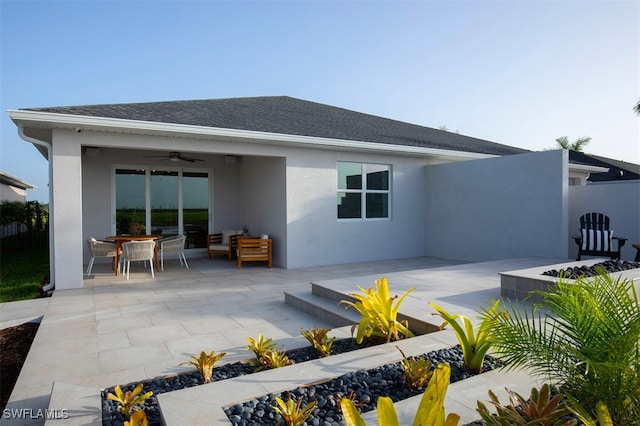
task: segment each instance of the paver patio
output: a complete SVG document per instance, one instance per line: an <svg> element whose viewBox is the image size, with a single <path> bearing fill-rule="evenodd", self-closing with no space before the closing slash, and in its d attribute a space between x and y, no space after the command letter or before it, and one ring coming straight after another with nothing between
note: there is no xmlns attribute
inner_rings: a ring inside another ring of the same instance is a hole
<svg viewBox="0 0 640 426"><path fill-rule="evenodd" d="M42 322L8 405L6 409L45 409L50 407L50 396L55 382L60 389L69 384L76 385L73 389L102 388L184 371L192 368L177 366L202 350L226 351L225 363L245 359L252 355L245 349L247 337L261 333L283 344L300 340L300 327L332 327L308 315L284 304L283 292L305 288L311 282L325 281L357 292L357 285L369 288L378 277L387 276L392 292L399 293L412 286L418 287L405 304L415 310L424 310L424 317L430 315L427 300L435 300L447 309L475 317L475 311L486 299L500 296L499 272L556 263L558 259L529 258L471 264L430 258L404 259L286 270L250 264L238 271L234 263L221 259L190 259L188 271L177 264L165 264L165 270L152 279L149 273L138 266L128 282L123 276L115 277L106 264L95 265L93 277L85 279L85 288L55 292L52 298L21 302L18 310L13 303L0 304L0 324L12 324L43 314ZM72 419L64 420L64 424L101 424L101 412L73 413L59 397L65 392L55 392L56 409L69 409ZM0 424L45 424L42 418L2 419Z"/></svg>

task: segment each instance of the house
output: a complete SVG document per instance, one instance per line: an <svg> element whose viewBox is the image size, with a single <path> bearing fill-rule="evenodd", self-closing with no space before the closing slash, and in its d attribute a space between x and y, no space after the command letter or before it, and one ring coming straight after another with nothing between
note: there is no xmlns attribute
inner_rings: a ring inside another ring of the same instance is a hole
<svg viewBox="0 0 640 426"><path fill-rule="evenodd" d="M599 183L618 182L636 180L640 180L640 165L599 156L576 151L569 151L569 158L571 163L605 168L606 171L591 173L587 178L587 184Z"/></svg>
<svg viewBox="0 0 640 426"><path fill-rule="evenodd" d="M26 202L26 191L37 187L1 170L0 173L0 201L19 202ZM15 235L26 230L26 225L17 222L7 223L4 220L0 228L0 238L3 238Z"/></svg>
<svg viewBox="0 0 640 426"><path fill-rule="evenodd" d="M289 268L421 256L429 256L472 261L528 256L568 257L569 250L569 173L586 175L601 168L569 164L567 151L532 152L494 142L289 97L283 96L19 109L7 111L23 139L31 143L48 158L51 170L51 201L55 281L58 289L83 287L82 265L89 260L84 241L91 236L101 237L126 232L131 223L143 224L146 230L164 235L187 234L189 255L201 255L205 249L204 235L224 229L248 229L251 235L269 234L273 239L274 266Z"/></svg>
<svg viewBox="0 0 640 426"><path fill-rule="evenodd" d="M0 171L0 201L15 201L26 202L26 194L27 190L36 188L35 186L22 180L3 171Z"/></svg>

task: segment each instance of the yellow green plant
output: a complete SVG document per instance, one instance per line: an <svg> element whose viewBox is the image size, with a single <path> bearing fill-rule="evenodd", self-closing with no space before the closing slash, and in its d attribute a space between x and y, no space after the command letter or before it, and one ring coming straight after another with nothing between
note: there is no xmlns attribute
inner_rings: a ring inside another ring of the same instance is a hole
<svg viewBox="0 0 640 426"><path fill-rule="evenodd" d="M385 277L375 281L376 289L372 287L367 290L359 287L363 294L355 293L351 293L350 296L357 301L343 300L338 303L353 307L358 311L362 317L359 323L352 328L352 332L357 327L356 343L360 344L365 338L376 340L383 340L387 342L394 340L398 340L400 333L406 337L414 337L413 333L409 329L407 321L398 321L397 317L400 306L403 301L414 288L409 289L401 296L390 296L389 288L387 278Z"/></svg>
<svg viewBox="0 0 640 426"><path fill-rule="evenodd" d="M427 387L420 402L413 424L415 426L427 425L432 426L456 426L460 419L459 415L452 413L445 417L444 405L444 401L450 378L450 366L446 363L440 363L436 367ZM400 426L395 408L390 397L378 397L377 404L378 421L380 426ZM364 420L353 403L347 397L340 400L342 412L347 426L366 426Z"/></svg>
<svg viewBox="0 0 640 426"><path fill-rule="evenodd" d="M612 426L614 425L612 417L606 404L602 401L597 401L595 408L596 408L595 419L587 412L587 410L574 399L568 396L569 402L567 405L570 411L586 426Z"/></svg>
<svg viewBox="0 0 640 426"><path fill-rule="evenodd" d="M265 339L263 335L260 333L257 340L251 337L248 338L249 345L246 346L248 350L252 351L255 355L258 360L260 360L269 352L275 349L276 345L271 338Z"/></svg>
<svg viewBox="0 0 640 426"><path fill-rule="evenodd" d="M144 410L137 410L132 413L129 420L124 422L124 426L148 426L148 420L146 414Z"/></svg>
<svg viewBox="0 0 640 426"><path fill-rule="evenodd" d="M525 398L516 392L507 389L509 396L509 405L502 405L495 393L489 390L489 395L492 405L496 408L496 413L492 414L486 405L482 401L477 401L477 411L488 426L532 425L549 426L571 426L577 424L576 419L567 419L566 416L572 412L563 401L565 395L559 394L552 396L550 386L545 383L540 389L532 388L530 398Z"/></svg>
<svg viewBox="0 0 640 426"><path fill-rule="evenodd" d="M397 348L403 356L401 363L404 374L403 379L406 386L413 388L423 387L427 385L434 371L431 367L431 361L425 357L415 357L407 358L403 351L398 346Z"/></svg>
<svg viewBox="0 0 640 426"><path fill-rule="evenodd" d="M338 398L331 397L331 399L336 400L337 398L338 403L338 412L342 413L342 407L340 404L340 400L344 398L349 399L358 411L362 406L366 405L367 402L363 401L359 401L356 392L352 390L353 391L350 391L348 395L344 396L343 394L338 393Z"/></svg>
<svg viewBox="0 0 640 426"><path fill-rule="evenodd" d="M301 333L313 346L316 351L322 356L327 357L331 355L332 347L336 339L336 337L329 338L328 335L329 330L322 328L318 329L314 327L310 330L306 330L301 328Z"/></svg>
<svg viewBox="0 0 640 426"><path fill-rule="evenodd" d="M437 312L435 315L440 315L445 321L440 327L441 330L448 324L452 327L460 344L463 355L463 363L464 367L471 371L480 373L482 369L485 356L491 345L490 333L488 331L487 324L492 316L496 315L500 303L496 300L487 311L484 318L480 324L476 333L470 319L464 315L452 315L434 302L428 302ZM458 317L462 322L462 326L458 321Z"/></svg>
<svg viewBox="0 0 640 426"><path fill-rule="evenodd" d="M276 350L271 350L266 353L263 357L258 360L258 370L278 368L293 364L293 362L287 356L284 347L280 352Z"/></svg>
<svg viewBox="0 0 640 426"><path fill-rule="evenodd" d="M211 383L212 374L215 363L226 355L225 351L215 355L215 351L213 351L209 354L207 354L202 350L199 357L191 356L191 361L184 362L179 364L180 365L189 364L195 366L198 371L203 377L205 383Z"/></svg>
<svg viewBox="0 0 640 426"><path fill-rule="evenodd" d="M302 398L299 398L297 402L295 402L290 395L286 403L279 397L275 398L277 404L274 408L276 412L282 416L285 425L290 426L299 426L303 425L305 421L313 412L317 406L317 401L311 401L302 408Z"/></svg>
<svg viewBox="0 0 640 426"><path fill-rule="evenodd" d="M114 389L115 394L111 393L107 393L107 399L114 401L118 403L120 412L125 415L130 415L136 406L144 404L145 400L152 396L153 392L150 391L145 393L141 393L143 389L143 384L141 383L136 386L133 391L129 391L123 392L120 386L116 385Z"/></svg>

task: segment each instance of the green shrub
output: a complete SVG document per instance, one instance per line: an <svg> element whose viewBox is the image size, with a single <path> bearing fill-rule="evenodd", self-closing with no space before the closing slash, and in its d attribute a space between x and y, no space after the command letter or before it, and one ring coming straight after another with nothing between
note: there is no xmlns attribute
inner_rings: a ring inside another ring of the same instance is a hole
<svg viewBox="0 0 640 426"><path fill-rule="evenodd" d="M488 311L484 313L491 336L491 341L494 353L506 363L508 368L524 368L534 374L545 376L549 382L558 384L562 391L595 416L597 415L596 404L600 401L609 408L614 424L640 425L640 305L632 280L611 279L603 270L597 277L581 278L572 283L562 278L546 292L534 292L543 298L542 302L527 309L517 305L506 306L502 301L502 315L495 315Z"/></svg>

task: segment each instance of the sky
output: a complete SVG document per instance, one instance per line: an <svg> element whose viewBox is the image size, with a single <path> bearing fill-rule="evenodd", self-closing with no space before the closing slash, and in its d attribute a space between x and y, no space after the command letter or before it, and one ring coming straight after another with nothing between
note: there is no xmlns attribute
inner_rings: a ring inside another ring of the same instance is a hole
<svg viewBox="0 0 640 426"><path fill-rule="evenodd" d="M449 131L535 151L556 147L555 139L566 135L570 141L589 136L592 140L584 152L640 164L640 116L632 111L640 97L640 1L241 1L14 1L0 0L0 170L38 186L28 192L27 200L48 201L48 162L31 144L22 140L5 110L25 108L116 103L284 95L435 128L446 127Z"/></svg>

